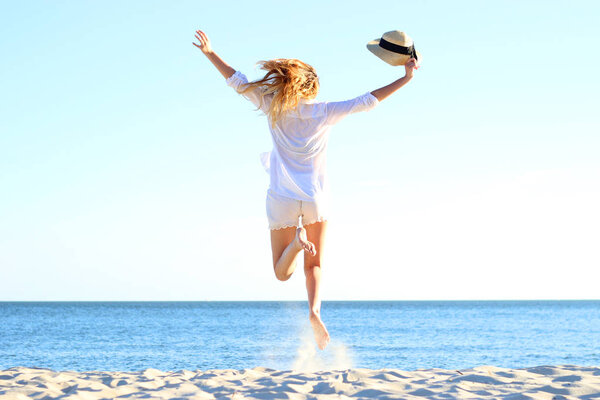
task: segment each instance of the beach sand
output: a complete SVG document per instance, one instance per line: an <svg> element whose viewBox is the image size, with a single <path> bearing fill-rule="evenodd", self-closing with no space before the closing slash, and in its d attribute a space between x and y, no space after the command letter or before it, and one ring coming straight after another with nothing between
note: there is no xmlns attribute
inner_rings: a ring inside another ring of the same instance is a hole
<svg viewBox="0 0 600 400"><path fill-rule="evenodd" d="M461 370L427 369L408 371L393 369L354 369L308 373L295 371L281 371L264 368L240 370L215 370L195 371L183 370L168 372L152 369L135 372L109 372L95 371L85 372L61 371L39 368L15 367L0 371L0 399L110 399L117 398L140 399L367 399L575 399L600 399L600 367L585 367L568 365L514 369L484 366Z"/></svg>

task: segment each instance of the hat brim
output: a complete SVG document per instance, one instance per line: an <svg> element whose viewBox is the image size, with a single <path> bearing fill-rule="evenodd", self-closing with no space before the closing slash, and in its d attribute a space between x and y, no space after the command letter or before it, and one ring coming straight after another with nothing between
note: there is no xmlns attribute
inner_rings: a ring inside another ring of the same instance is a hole
<svg viewBox="0 0 600 400"><path fill-rule="evenodd" d="M378 38L367 43L366 47L370 51L375 55L390 65L395 66L405 65L407 61L411 58L409 55L399 54L385 49L379 46L380 39ZM416 53L418 58L418 64L422 63L422 58L421 54L417 49Z"/></svg>

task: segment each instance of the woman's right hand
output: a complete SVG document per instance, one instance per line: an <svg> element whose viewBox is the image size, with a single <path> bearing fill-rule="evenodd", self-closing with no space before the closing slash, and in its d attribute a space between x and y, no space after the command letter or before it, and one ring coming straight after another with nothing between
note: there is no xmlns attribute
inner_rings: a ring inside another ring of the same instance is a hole
<svg viewBox="0 0 600 400"><path fill-rule="evenodd" d="M199 41L200 43L199 45L193 42L193 44L197 47L205 54L212 52L211 44L210 41L204 32L197 30L195 36Z"/></svg>
<svg viewBox="0 0 600 400"><path fill-rule="evenodd" d="M405 69L406 75L412 77L413 75L414 69L418 69L419 67L416 59L415 58L411 58L406 62L405 67Z"/></svg>

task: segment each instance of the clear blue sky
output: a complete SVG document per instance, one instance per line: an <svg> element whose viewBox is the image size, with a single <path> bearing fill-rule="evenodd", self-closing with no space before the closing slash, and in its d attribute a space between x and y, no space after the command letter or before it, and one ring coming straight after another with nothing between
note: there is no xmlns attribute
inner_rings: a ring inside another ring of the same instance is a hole
<svg viewBox="0 0 600 400"><path fill-rule="evenodd" d="M262 75L255 65L258 60L280 57L299 58L314 66L321 79L320 101L344 100L385 85L403 75L404 69L389 66L371 54L364 45L387 30L407 31L423 56L423 64L409 84L368 113L352 115L333 128L329 148L329 169L335 207L331 218L323 287L323 299L407 299L598 298L597 284L590 276L600 265L600 143L598 51L600 5L593 1L389 1L370 3L362 1L333 2L83 1L28 1L4 3L0 17L0 247L1 300L268 300L305 298L302 271L285 284L274 280L264 203L268 179L259 162L259 153L271 149L266 119L232 89L192 43L195 29L206 31L217 53L252 80Z"/></svg>

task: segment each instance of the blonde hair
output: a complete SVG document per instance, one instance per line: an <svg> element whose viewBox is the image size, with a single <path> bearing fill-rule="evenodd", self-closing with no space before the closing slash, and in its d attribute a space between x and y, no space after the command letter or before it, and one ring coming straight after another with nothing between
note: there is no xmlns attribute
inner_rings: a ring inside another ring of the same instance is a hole
<svg viewBox="0 0 600 400"><path fill-rule="evenodd" d="M261 60L257 63L261 69L268 71L263 78L246 84L244 86L239 93L244 93L259 88L263 88L260 92L260 100L262 106L265 95L274 94L273 98L266 113L273 127L284 113L293 109L298 106L300 98L314 99L319 91L319 81L315 69L311 66L297 59L286 59L280 58L266 61Z"/></svg>

